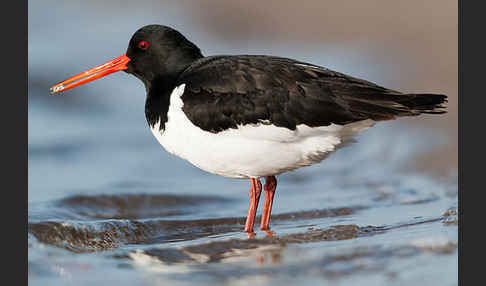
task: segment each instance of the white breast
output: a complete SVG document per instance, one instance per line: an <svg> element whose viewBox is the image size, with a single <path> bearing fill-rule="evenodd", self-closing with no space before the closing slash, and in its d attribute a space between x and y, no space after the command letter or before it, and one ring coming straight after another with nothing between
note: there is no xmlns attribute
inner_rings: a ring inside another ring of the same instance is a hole
<svg viewBox="0 0 486 286"><path fill-rule="evenodd" d="M348 140L355 134L372 126L376 121L366 120L344 125L331 124L330 126L312 128L302 124L293 130L264 123L240 126L236 129L230 129L217 133L207 132L194 125L186 116L182 110L183 103L180 97L184 93L185 83L174 89L171 95L168 113L168 120L165 124L165 130L160 130L160 119L151 130L162 146L169 152L189 161L194 165L208 172L232 178L255 178L279 174L290 170L320 162L328 153L333 151Z"/></svg>

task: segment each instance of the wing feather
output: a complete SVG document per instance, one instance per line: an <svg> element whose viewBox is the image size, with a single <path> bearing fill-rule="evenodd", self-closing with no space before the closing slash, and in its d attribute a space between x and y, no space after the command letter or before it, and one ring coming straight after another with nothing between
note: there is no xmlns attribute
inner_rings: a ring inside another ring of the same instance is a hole
<svg viewBox="0 0 486 286"><path fill-rule="evenodd" d="M201 59L193 64L181 74L177 83L186 85L182 99L184 103L183 109L188 118L196 125L207 131L216 132L248 124L258 124L264 122L293 130L301 123L311 127L326 126L332 124L345 124L366 119L379 120L393 119L398 116L409 116L424 113L443 113L441 104L446 102L446 96L434 94L405 94L379 86L373 83L359 79L318 66L285 58L262 56L216 56Z"/></svg>

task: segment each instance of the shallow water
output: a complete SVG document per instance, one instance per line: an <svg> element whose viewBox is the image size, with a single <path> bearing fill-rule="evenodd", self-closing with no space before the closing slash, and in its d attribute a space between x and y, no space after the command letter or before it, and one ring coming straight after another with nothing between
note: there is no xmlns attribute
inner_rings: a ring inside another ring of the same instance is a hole
<svg viewBox="0 0 486 286"><path fill-rule="evenodd" d="M248 203L248 182L244 180L231 180L208 174L164 152L152 136L145 124L137 125L123 120L124 114L106 111L102 117L48 105L33 96L29 104L29 282L38 285L75 285L116 283L120 285L164 285L168 283L179 285L224 283L233 284L316 284L327 280L339 285L348 285L358 281L364 285L405 285L430 281L442 285L452 285L457 280L457 187L454 178L442 179L403 170L403 163L414 154L426 154L422 146L432 147L441 143L439 134L409 126L399 122L381 123L357 137L358 143L340 150L320 164L279 176L279 186L276 195L271 224L273 233L257 232L256 238L250 239L242 232ZM105 122L121 122L121 129Z"/></svg>

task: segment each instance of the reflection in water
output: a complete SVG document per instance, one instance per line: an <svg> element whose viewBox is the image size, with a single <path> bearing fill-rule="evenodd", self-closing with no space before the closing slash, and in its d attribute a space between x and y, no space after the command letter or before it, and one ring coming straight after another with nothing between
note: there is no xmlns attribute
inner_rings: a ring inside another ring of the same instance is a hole
<svg viewBox="0 0 486 286"><path fill-rule="evenodd" d="M152 273L163 273L167 271L169 266L175 268L179 265L184 265L188 267L177 276L177 280L184 280L183 275L197 281L204 278L216 282L241 279L248 276L258 277L262 276L299 275L306 275L326 277L330 280L363 273L389 272L387 266L391 261L408 259L429 253L437 255L449 253L453 253L457 248L457 242L447 241L432 248L415 241L411 244L389 245L383 245L373 244L365 246L354 246L342 251L320 256L309 255L310 249L297 249L295 245L286 243L286 237L279 240L255 239L232 240L221 242L214 242L175 249L160 249L136 250L131 252L126 256L117 256L117 258L127 258L132 260L146 271ZM220 268L213 267L214 263L222 264Z"/></svg>

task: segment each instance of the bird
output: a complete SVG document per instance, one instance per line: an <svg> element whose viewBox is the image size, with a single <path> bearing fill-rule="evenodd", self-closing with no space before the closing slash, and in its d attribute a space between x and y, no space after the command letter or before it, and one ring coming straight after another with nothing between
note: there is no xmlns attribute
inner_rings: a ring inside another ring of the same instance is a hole
<svg viewBox="0 0 486 286"><path fill-rule="evenodd" d="M199 48L178 31L170 27L156 24L142 27L132 35L125 53L121 56L65 80L51 87L50 93L54 95L118 71L124 71L140 79L146 88L145 114L147 123L153 134L166 151L188 161L195 166L207 172L230 178L249 179L250 183L248 213L243 231L254 236L255 219L262 189L261 179L266 180L263 189L265 195L260 227L262 231L270 231L270 219L278 175L320 162L333 152L352 141L354 135L373 126L377 122L395 119L399 117L446 113L447 95L428 93L403 93L317 65L283 57L259 55L226 55L204 56Z"/></svg>

